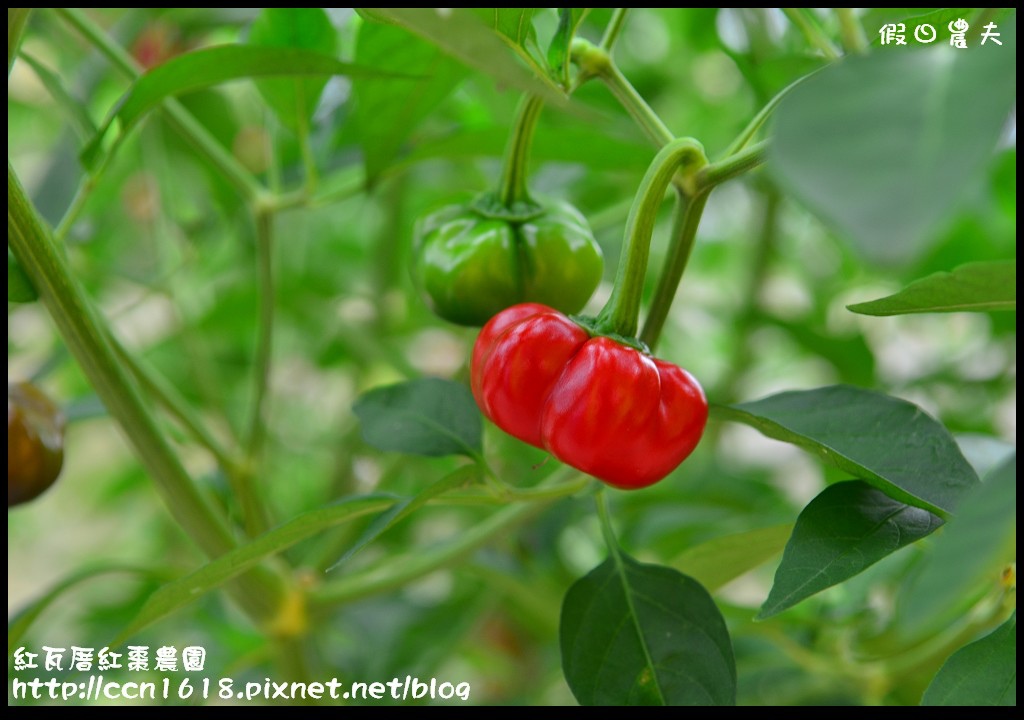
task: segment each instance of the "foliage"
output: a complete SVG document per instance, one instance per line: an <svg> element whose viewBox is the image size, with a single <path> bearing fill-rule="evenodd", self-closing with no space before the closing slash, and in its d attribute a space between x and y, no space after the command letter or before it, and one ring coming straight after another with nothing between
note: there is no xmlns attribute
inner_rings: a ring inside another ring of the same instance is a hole
<svg viewBox="0 0 1024 720"><path fill-rule="evenodd" d="M468 704L1015 704L1015 250L1016 246L1015 11L992 9L180 9L9 9L9 383L32 379L61 403L68 421L63 476L44 496L9 513L9 678L84 682L91 672L17 669L17 647L205 646L204 677L245 682L430 680L469 684ZM582 314L593 318L610 296L628 341L692 372L712 405L707 431L693 455L659 484L630 493L608 489L483 421L467 385L475 329L446 324L425 306L408 268L417 217L498 185L513 116L524 92L544 102L529 155L531 189L584 214L606 259L603 281ZM881 44L882 24L904 23L907 45ZM951 48L948 23L967 21L966 49ZM922 22L938 27L938 40L925 48L912 35ZM460 703L462 698L390 698L365 703ZM167 673L118 671L111 680L160 680ZM980 42L988 24L997 25L1002 44ZM11 704L64 703L11 696ZM197 694L168 704L213 703Z"/></svg>

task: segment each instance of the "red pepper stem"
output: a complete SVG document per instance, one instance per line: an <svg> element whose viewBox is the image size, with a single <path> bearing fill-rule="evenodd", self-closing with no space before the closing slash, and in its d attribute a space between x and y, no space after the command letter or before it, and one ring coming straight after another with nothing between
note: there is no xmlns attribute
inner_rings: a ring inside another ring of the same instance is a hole
<svg viewBox="0 0 1024 720"><path fill-rule="evenodd" d="M508 208L512 208L519 203L532 204L527 185L529 155L537 122L543 107L543 99L526 93L520 100L515 120L505 152L504 167L498 194L501 204Z"/></svg>
<svg viewBox="0 0 1024 720"><path fill-rule="evenodd" d="M639 187L629 214L615 285L610 298L596 319L595 326L598 332L614 334L629 338L636 336L644 281L648 262L651 241L658 211L667 189L678 171L682 171L684 187L689 185L694 176L707 162L702 144L691 138L678 138L661 149L652 162Z"/></svg>

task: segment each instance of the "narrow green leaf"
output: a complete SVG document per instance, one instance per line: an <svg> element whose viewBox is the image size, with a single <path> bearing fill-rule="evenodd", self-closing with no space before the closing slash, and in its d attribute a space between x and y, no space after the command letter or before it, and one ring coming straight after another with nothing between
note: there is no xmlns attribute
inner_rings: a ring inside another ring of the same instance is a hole
<svg viewBox="0 0 1024 720"><path fill-rule="evenodd" d="M61 581L43 595L26 606L8 621L8 656L12 654L30 627L46 609L68 592L87 580L108 574L131 574L145 577L162 578L171 575L168 571L141 567L125 564L111 564L85 568L72 574Z"/></svg>
<svg viewBox="0 0 1024 720"><path fill-rule="evenodd" d="M461 467L432 484L413 497L400 501L374 519L357 540L328 570L333 570L348 560L360 550L375 540L392 527L434 498L450 490L466 484L476 478L480 473L480 468L474 464Z"/></svg>
<svg viewBox="0 0 1024 720"><path fill-rule="evenodd" d="M672 562L672 566L695 580L712 592L753 569L782 552L794 526L785 524L715 538L690 548L682 553Z"/></svg>
<svg viewBox="0 0 1024 720"><path fill-rule="evenodd" d="M563 88L569 89L570 84L570 68L569 53L571 44L579 25L589 12L590 8L559 8L559 23L555 34L549 46L547 54L548 65Z"/></svg>
<svg viewBox="0 0 1024 720"><path fill-rule="evenodd" d="M458 454L476 457L482 448L482 423L480 413L469 389L463 384L437 378L425 378L372 390L359 397L353 407L353 411L361 421L363 436L366 442L380 450L431 456Z"/></svg>
<svg viewBox="0 0 1024 720"><path fill-rule="evenodd" d="M17 261L9 247L8 249L8 301L14 303L26 303L33 302L38 299L38 293L34 286Z"/></svg>
<svg viewBox="0 0 1024 720"><path fill-rule="evenodd" d="M333 57L337 51L337 33L324 10L320 8L264 8L251 26L248 41L253 46L268 48L295 48L318 52ZM255 81L257 89L285 126L294 129L312 117L327 81L325 77L304 78Z"/></svg>
<svg viewBox="0 0 1024 720"><path fill-rule="evenodd" d="M394 504L399 499L383 495L366 495L343 500L332 505L302 514L294 519L211 561L190 574L163 586L151 595L137 615L111 644L116 645L155 622L186 606L249 569L268 556L276 554L317 533L361 516L382 510Z"/></svg>
<svg viewBox="0 0 1024 720"><path fill-rule="evenodd" d="M136 80L117 104L113 113L95 137L83 151L83 159L87 164L95 164L104 136L114 121L119 119L125 131L145 114L169 97L239 79L296 75L322 76L337 75L378 77L383 76L395 77L395 74L340 61L333 57L316 52L296 48L260 47L245 45L225 45L201 49L180 55L149 71Z"/></svg>
<svg viewBox="0 0 1024 720"><path fill-rule="evenodd" d="M965 498L956 516L936 539L920 571L906 588L897 605L897 615L900 619L900 629L909 635L924 629L941 625L957 614L968 604L997 585L1004 566L1016 557L1016 453L1012 457L987 474L981 485Z"/></svg>
<svg viewBox="0 0 1024 720"><path fill-rule="evenodd" d="M70 94L59 76L38 60L22 50L19 55L25 63L30 66L48 92L68 119L70 124L83 140L91 139L96 132L96 127L83 104Z"/></svg>
<svg viewBox="0 0 1024 720"><path fill-rule="evenodd" d="M362 23L358 32L355 60L361 65L400 72L408 68L416 68L423 74L419 79L356 78L353 83L353 92L357 102L352 120L363 152L367 175L371 180L380 174L403 149L403 144L419 125L461 82L467 74L465 66L441 52L438 48L398 27L376 23Z"/></svg>
<svg viewBox="0 0 1024 720"><path fill-rule="evenodd" d="M953 706L968 707L991 706L1016 706L1016 612L1006 622L990 634L960 649L947 660L925 692L921 706Z"/></svg>
<svg viewBox="0 0 1024 720"><path fill-rule="evenodd" d="M564 105L566 101L565 93L552 82L543 68L538 67L532 57L499 29L505 26L505 21L498 22L499 30L495 30L482 20L477 10L460 8L359 8L360 14L365 18L398 26L434 44L444 52L473 69L491 76L501 85L511 87L540 96L547 102L557 105ZM514 49L528 67L509 59L509 48Z"/></svg>
<svg viewBox="0 0 1024 720"><path fill-rule="evenodd" d="M959 266L949 273L943 272L934 274L912 283L898 293L872 301L850 305L847 309L860 314L876 316L887 316L913 313L956 312L1015 311L1016 281L1016 261L1012 260L971 263Z"/></svg>
<svg viewBox="0 0 1024 720"><path fill-rule="evenodd" d="M837 385L812 390L786 392L757 401L731 406L714 406L713 411L718 418L744 423L775 439L795 444L817 454L825 461L855 477L862 478L893 498L945 517L954 511L959 501L978 481L977 476L944 426L915 405L904 400L851 386Z"/></svg>
<svg viewBox="0 0 1024 720"><path fill-rule="evenodd" d="M563 670L568 683L579 703L589 706L616 705L735 705L736 671L732 647L725 622L707 591L699 583L671 568L642 564L623 554L606 561L571 586L562 604L560 635Z"/></svg>
<svg viewBox="0 0 1024 720"><path fill-rule="evenodd" d="M792 536L787 544L770 593L757 618L764 619L783 611L814 594L849 579L890 554L930 534L942 524L942 520L929 512L895 500L862 481L849 481L829 486L808 504L799 515Z"/></svg>
<svg viewBox="0 0 1024 720"><path fill-rule="evenodd" d="M842 59L800 85L783 100L776 112L770 167L781 183L872 261L903 264L919 256L936 239L939 228L987 167L1016 99L1016 39L1014 15L998 25L1003 45L972 43L966 50L940 46L930 49L903 48Z"/></svg>

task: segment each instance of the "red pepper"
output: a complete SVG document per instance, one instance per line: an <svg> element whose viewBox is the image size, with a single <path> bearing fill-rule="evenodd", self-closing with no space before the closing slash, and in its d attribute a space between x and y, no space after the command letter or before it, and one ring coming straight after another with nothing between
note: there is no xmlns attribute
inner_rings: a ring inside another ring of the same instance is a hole
<svg viewBox="0 0 1024 720"><path fill-rule="evenodd" d="M698 382L686 371L605 336L594 336L560 312L539 304L518 304L499 313L484 326L474 346L471 369L472 391L483 413L504 431L532 445L547 450L559 460L621 489L644 488L662 479L690 455L703 433L708 412L706 399Z"/></svg>

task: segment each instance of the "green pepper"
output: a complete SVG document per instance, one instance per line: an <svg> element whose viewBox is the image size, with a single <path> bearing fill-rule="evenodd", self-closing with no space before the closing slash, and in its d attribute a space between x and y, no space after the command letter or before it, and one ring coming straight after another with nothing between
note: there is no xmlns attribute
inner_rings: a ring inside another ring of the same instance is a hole
<svg viewBox="0 0 1024 720"><path fill-rule="evenodd" d="M602 253L585 219L578 210L564 202L539 199L506 208L490 193L470 203L447 206L424 218L417 224L414 263L415 280L426 300L436 314L453 323L480 326L506 307L526 302L542 303L568 314L582 310L604 274Z"/></svg>

